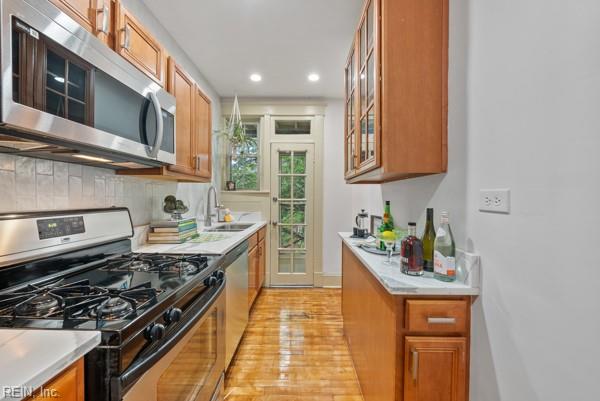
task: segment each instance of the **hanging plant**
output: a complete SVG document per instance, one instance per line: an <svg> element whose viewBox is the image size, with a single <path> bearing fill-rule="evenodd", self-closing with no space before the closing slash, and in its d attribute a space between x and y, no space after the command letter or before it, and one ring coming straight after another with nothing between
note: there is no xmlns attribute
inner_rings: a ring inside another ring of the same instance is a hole
<svg viewBox="0 0 600 401"><path fill-rule="evenodd" d="M231 156L234 157L239 154L243 154L247 149L256 144L255 138L251 137L246 134L245 128L241 118L241 116L238 99L236 94L234 101L231 114L225 126L221 131L217 132L220 135L226 138L231 148Z"/></svg>

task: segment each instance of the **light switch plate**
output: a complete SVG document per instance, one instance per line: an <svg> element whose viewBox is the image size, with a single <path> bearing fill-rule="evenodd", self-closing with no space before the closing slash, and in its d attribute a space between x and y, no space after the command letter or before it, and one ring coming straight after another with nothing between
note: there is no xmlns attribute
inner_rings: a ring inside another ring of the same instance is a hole
<svg viewBox="0 0 600 401"><path fill-rule="evenodd" d="M510 212L510 189L481 189L479 196L479 210L483 212L487 212L509 214Z"/></svg>

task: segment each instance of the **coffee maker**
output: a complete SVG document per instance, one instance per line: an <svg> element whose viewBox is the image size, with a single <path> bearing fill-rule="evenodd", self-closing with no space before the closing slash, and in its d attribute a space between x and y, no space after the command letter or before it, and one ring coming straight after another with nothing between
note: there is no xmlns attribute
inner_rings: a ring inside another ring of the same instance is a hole
<svg viewBox="0 0 600 401"><path fill-rule="evenodd" d="M369 216L364 209L360 209L362 211L355 216L355 226L353 229L353 238L366 238L369 236L368 219Z"/></svg>

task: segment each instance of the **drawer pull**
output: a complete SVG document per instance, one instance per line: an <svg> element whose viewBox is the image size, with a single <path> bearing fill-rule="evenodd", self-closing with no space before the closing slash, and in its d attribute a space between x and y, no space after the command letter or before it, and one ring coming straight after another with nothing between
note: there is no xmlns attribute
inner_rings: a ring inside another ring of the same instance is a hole
<svg viewBox="0 0 600 401"><path fill-rule="evenodd" d="M417 381L418 376L419 360L419 354L417 350L413 349L412 352L412 370L411 368L413 381Z"/></svg>
<svg viewBox="0 0 600 401"><path fill-rule="evenodd" d="M428 324L456 324L456 318L450 317L452 318L444 317L428 317L427 320Z"/></svg>

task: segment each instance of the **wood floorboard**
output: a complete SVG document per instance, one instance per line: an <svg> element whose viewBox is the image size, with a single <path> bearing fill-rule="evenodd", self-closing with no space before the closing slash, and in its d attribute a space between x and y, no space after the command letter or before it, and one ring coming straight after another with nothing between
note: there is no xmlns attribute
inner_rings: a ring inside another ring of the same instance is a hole
<svg viewBox="0 0 600 401"><path fill-rule="evenodd" d="M346 341L343 335L343 325L341 313L341 289L269 289L265 288L257 299L252 311L246 332L226 374L225 388L225 401L363 401L359 385Z"/></svg>

